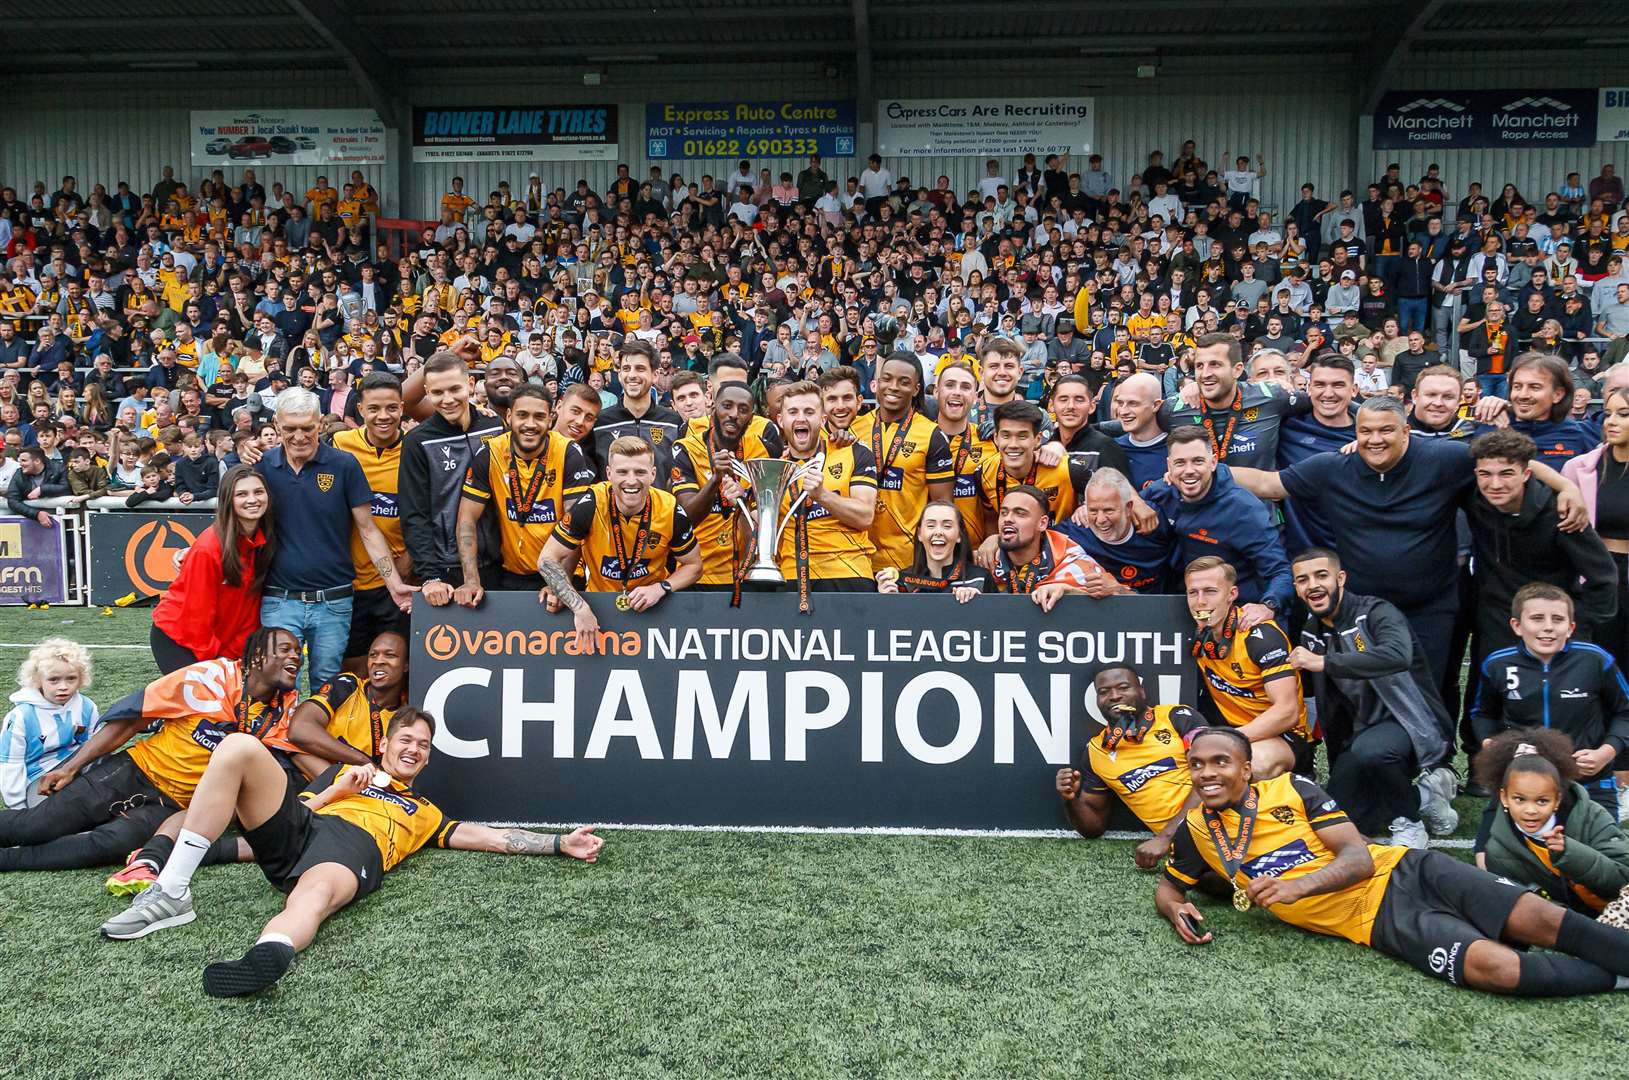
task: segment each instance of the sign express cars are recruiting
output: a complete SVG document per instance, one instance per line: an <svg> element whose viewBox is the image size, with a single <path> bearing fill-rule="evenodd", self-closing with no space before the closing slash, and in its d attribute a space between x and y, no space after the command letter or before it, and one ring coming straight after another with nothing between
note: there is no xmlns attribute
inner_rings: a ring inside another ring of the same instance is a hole
<svg viewBox="0 0 1629 1080"><path fill-rule="evenodd" d="M607 595L589 597L601 625L599 656L580 653L568 614L546 615L532 593L495 593L478 610L414 605L411 698L440 718L432 763L419 786L450 814L477 820L710 826L1055 830L1064 826L1052 784L1057 767L1079 760L1098 723L1092 677L1109 661L1134 663L1155 703L1192 702L1196 687L1187 639L1191 622L1182 597L1066 598L1048 615L1025 597L985 596L960 606L948 597L816 594L813 615L801 617L793 594L748 594L736 609L723 594L677 594L644 614L617 612ZM1185 768L1181 745L1173 745L1168 768Z"/></svg>

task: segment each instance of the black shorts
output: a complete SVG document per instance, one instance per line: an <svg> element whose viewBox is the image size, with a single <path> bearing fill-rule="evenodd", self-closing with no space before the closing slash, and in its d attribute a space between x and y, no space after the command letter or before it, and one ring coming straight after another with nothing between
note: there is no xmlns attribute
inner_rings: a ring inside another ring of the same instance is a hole
<svg viewBox="0 0 1629 1080"><path fill-rule="evenodd" d="M305 872L322 863L336 863L351 871L358 879L357 900L378 888L383 876L382 858L377 846L364 830L340 818L313 813L298 796L299 789L291 785L286 790L283 803L272 817L244 835L268 881L285 894L291 891Z"/></svg>
<svg viewBox="0 0 1629 1080"><path fill-rule="evenodd" d="M528 574L517 574L505 569L499 569L497 591L525 591L535 593L539 592L544 586L541 574L536 572Z"/></svg>
<svg viewBox="0 0 1629 1080"><path fill-rule="evenodd" d="M382 633L395 632L410 641L410 617L399 609L384 586L353 591L351 623L345 653L346 658L365 657L374 639Z"/></svg>
<svg viewBox="0 0 1629 1080"><path fill-rule="evenodd" d="M1371 947L1408 963L1424 973L1455 985L1463 985L1464 958L1470 943L1480 940L1498 940L1518 899L1527 891L1441 852L1409 851L1393 871L1372 928Z"/></svg>
<svg viewBox="0 0 1629 1080"><path fill-rule="evenodd" d="M1315 766L1315 745L1295 731L1286 731L1280 736L1291 748L1293 755L1293 762L1291 770L1294 774L1312 779L1316 779Z"/></svg>
<svg viewBox="0 0 1629 1080"><path fill-rule="evenodd" d="M876 583L872 578L853 578L811 579L808 587L812 593L875 593L877 588ZM798 586L795 578L788 582L788 589L795 592Z"/></svg>

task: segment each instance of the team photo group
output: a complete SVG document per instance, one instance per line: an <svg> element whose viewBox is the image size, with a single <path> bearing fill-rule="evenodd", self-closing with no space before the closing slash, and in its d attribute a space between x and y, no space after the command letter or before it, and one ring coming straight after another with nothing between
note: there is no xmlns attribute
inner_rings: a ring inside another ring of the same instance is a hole
<svg viewBox="0 0 1629 1080"><path fill-rule="evenodd" d="M93 701L92 649L44 630L30 642L0 734L0 871L109 868L106 890L130 901L99 927L109 949L210 916L209 865L253 861L284 901L244 953L203 970L207 995L248 996L279 983L328 921L425 846L596 863L615 854L592 824L557 833L455 820L418 790L445 721L408 698L414 624L512 592L536 598L532 627L563 630L590 657L606 643L594 593L635 624L680 593L711 593L750 620L756 593L785 590L807 616L831 593L938 595L944 624L977 626L981 607L1017 604L1064 628L1110 596L1180 596L1188 614L1182 663L1198 693L1176 702L1136 663L1092 665L1093 705L1068 763L1032 779L1056 796L1056 826L1094 841L1123 813L1147 829L1133 851L1149 916L1192 947L1210 946L1216 904L1367 946L1459 988L1533 998L1629 990L1629 607L1629 210L1613 163L1530 192L1390 168L1363 191L1316 191L1280 212L1256 196L1270 162L1189 141L1172 151L1037 155L988 160L974 189L893 175L876 154L857 175L829 175L819 155L779 175L743 159L724 177L618 169L607 190L544 188L536 177L476 193L455 176L418 235L383 236L375 178L351 169L296 192L256 167L0 182L0 475L9 513L51 529L85 506L211 513L150 615L152 682L116 700Z"/></svg>

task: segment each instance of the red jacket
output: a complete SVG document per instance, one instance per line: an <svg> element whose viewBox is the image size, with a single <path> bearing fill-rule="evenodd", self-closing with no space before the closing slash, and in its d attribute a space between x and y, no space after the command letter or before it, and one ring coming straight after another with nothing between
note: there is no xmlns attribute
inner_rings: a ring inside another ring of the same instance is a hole
<svg viewBox="0 0 1629 1080"><path fill-rule="evenodd" d="M184 557L177 576L155 610L153 624L180 645L192 651L201 660L219 657L239 658L247 638L260 624L260 591L251 586L260 549L266 542L263 530L258 530L251 538L240 539L238 552L244 584L235 588L224 583L221 542L213 524L200 535Z"/></svg>

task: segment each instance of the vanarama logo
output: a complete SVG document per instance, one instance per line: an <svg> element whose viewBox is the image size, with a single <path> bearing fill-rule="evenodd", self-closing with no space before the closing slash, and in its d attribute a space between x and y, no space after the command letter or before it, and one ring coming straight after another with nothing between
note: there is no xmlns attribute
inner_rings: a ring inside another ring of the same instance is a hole
<svg viewBox="0 0 1629 1080"><path fill-rule="evenodd" d="M188 527L173 521L153 520L139 526L125 545L124 562L126 574L139 595L152 596L165 591L178 574L174 555L189 548L196 540L196 534Z"/></svg>
<svg viewBox="0 0 1629 1080"><path fill-rule="evenodd" d="M424 648L432 660L447 661L460 656L507 656L584 655L586 651L580 647L575 629L535 630L456 629L446 624L436 624L424 634ZM634 631L613 631L601 630L595 633L595 655L638 656L644 651L641 635Z"/></svg>

